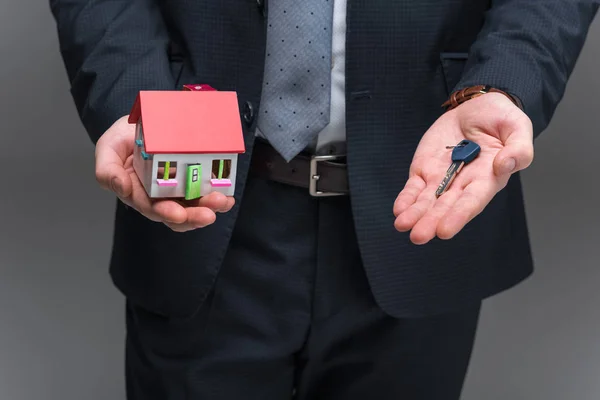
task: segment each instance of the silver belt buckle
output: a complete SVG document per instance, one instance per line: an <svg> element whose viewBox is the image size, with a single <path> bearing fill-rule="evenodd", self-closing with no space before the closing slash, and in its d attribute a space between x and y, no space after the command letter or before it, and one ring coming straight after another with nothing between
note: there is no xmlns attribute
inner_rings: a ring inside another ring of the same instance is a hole
<svg viewBox="0 0 600 400"><path fill-rule="evenodd" d="M340 192L323 192L318 189L318 182L320 178L318 171L318 163L326 161L336 161L340 159L346 157L342 155L315 155L311 157L310 166L310 172L309 191L310 195L316 197L337 196L346 195L346 193Z"/></svg>

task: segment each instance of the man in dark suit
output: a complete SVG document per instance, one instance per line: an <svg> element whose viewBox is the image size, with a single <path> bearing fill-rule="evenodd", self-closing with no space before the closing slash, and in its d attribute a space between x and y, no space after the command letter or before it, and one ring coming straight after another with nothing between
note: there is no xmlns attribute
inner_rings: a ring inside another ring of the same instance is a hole
<svg viewBox="0 0 600 400"><path fill-rule="evenodd" d="M96 174L100 184L118 195L111 272L112 279L127 298L127 390L129 399L320 399L459 399L469 360L482 299L510 288L532 274L532 265L519 173L533 161L533 140L546 128L562 96L599 4L591 0L429 0L409 1L365 0L218 0L116 0L112 1L50 0L78 114L96 147ZM194 203L148 199L131 166L134 132L126 117L139 90L176 90L192 82L237 92L247 151L239 160L236 193L232 199L213 193ZM464 167L443 195L434 194L451 162L447 146L470 138L481 146L479 157Z"/></svg>

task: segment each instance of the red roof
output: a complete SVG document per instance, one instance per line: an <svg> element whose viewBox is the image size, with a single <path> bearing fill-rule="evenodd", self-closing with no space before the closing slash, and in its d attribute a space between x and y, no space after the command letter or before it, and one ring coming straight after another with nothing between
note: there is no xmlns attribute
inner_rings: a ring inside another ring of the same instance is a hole
<svg viewBox="0 0 600 400"><path fill-rule="evenodd" d="M129 123L137 123L141 115L143 126L145 151L152 154L201 153L243 153L245 149L237 96L236 92L220 91L185 91L141 91L136 100L129 117Z"/></svg>

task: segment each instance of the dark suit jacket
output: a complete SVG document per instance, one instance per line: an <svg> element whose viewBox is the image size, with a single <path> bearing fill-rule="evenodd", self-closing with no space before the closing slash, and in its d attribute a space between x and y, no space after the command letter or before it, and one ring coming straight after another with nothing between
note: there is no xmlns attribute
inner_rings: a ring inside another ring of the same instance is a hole
<svg viewBox="0 0 600 400"><path fill-rule="evenodd" d="M533 123L536 137L546 128L563 93L598 6L593 0L348 0L347 17L346 93L349 172L354 216L364 265L378 304L394 316L416 316L448 311L514 286L533 271L519 175L515 175L489 206L452 241L436 240L425 246L410 245L408 234L395 232L392 211L393 201L405 183L413 153L423 133L442 113L441 105L453 89L485 83L517 95ZM128 113L139 89L175 90L187 83L207 83L220 90L237 90L248 152L240 158L235 208L208 228L182 234L150 221L118 202L111 268L112 280L129 299L156 313L173 316L188 316L198 308L209 290L225 254L236 217L252 151L255 124L262 86L266 20L269 0L49 0L57 23L60 48L72 87L72 94L83 124L94 143L116 119Z"/></svg>

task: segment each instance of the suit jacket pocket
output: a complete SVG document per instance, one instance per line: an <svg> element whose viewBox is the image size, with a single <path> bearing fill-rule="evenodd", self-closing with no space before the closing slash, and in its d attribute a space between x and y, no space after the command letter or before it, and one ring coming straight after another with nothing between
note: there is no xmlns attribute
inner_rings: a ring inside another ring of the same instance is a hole
<svg viewBox="0 0 600 400"><path fill-rule="evenodd" d="M228 237L231 233L231 213L225 214L209 227L181 233L174 232L163 224L151 221L133 209L126 207L118 200L117 205L110 270L112 279L117 288L126 296L129 302L161 316L183 318L193 315L208 296L220 266L221 261L227 249Z"/></svg>
<svg viewBox="0 0 600 400"><path fill-rule="evenodd" d="M447 93L449 95L454 91L462 76L463 71L468 58L468 53L464 52L445 52L440 54L440 60L445 81Z"/></svg>

